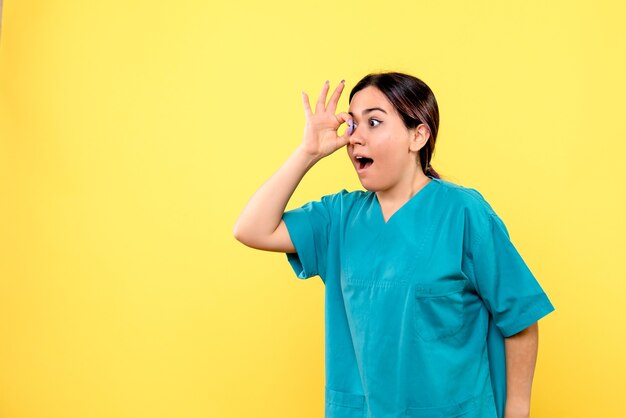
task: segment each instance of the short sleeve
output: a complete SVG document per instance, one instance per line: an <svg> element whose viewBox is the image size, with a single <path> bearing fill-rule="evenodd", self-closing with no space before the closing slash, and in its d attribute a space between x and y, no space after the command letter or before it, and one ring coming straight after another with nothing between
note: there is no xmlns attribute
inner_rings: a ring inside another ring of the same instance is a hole
<svg viewBox="0 0 626 418"><path fill-rule="evenodd" d="M494 212L486 213L487 219L482 230L474 234L475 239L472 243L469 252L473 269L473 277L477 291L490 311L496 326L506 338L523 330L554 310L554 307L511 241L506 227L502 221Z"/></svg>
<svg viewBox="0 0 626 418"><path fill-rule="evenodd" d="M323 196L320 201L310 202L298 208L285 212L283 218L296 251L295 253L287 253L287 258L297 277L301 279L306 279L318 275L324 280L326 268L330 232L334 209L334 204L337 195Z"/></svg>

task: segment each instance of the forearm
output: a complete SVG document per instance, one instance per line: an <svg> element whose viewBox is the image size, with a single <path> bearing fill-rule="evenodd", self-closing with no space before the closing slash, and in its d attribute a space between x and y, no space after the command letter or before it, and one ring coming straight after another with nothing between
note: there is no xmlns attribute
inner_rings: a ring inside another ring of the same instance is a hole
<svg viewBox="0 0 626 418"><path fill-rule="evenodd" d="M319 160L347 144L349 140L346 134L338 137L337 130L341 124L349 120L350 114L343 112L335 115L337 104L344 86L343 80L337 87L326 106L326 99L329 89L329 82L326 80L316 104L316 113L312 111L307 94L303 92L302 97L306 120L302 143L271 178L261 186L245 206L234 227L234 235L239 241L251 247L270 251L293 252L295 248L286 226L282 220L283 213L290 198L307 171Z"/></svg>
<svg viewBox="0 0 626 418"><path fill-rule="evenodd" d="M306 173L319 159L305 152L302 147L298 147L283 164L254 194L244 208L235 225L234 234L240 241L252 245L273 233L280 223L287 204L294 191Z"/></svg>
<svg viewBox="0 0 626 418"><path fill-rule="evenodd" d="M519 333L505 339L506 363L506 376L507 390L505 414L505 418L530 417L530 403L532 382L533 378L537 355L538 343L538 325L535 323Z"/></svg>

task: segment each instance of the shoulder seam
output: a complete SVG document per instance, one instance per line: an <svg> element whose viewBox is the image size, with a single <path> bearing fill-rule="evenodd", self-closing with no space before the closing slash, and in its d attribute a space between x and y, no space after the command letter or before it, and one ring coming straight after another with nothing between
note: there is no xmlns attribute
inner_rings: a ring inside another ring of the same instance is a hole
<svg viewBox="0 0 626 418"><path fill-rule="evenodd" d="M478 203L485 212L490 215L497 215L493 209L479 191L473 188L467 187L454 183L449 183L448 187L458 190L466 195L471 197L474 202Z"/></svg>

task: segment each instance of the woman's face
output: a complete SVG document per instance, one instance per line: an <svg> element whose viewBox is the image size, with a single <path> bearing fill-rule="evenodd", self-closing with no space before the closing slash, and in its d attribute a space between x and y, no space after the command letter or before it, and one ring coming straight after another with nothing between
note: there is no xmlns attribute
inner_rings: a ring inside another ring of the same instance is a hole
<svg viewBox="0 0 626 418"><path fill-rule="evenodd" d="M415 145L411 146L414 141L416 129L407 129L399 114L383 93L375 87L369 86L355 93L349 107L349 112L356 125L347 148L348 154L357 172L360 181L364 188L371 191L387 191L406 180L411 181L419 167L417 163Z"/></svg>

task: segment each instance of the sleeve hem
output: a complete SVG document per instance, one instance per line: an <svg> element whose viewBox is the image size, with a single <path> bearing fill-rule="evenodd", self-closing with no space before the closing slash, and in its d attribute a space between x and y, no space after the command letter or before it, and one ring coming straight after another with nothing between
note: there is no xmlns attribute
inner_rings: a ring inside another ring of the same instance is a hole
<svg viewBox="0 0 626 418"><path fill-rule="evenodd" d="M517 321L511 325L501 329L502 335L506 338L514 335L522 331L530 326L556 309L552 305L548 300L536 308L528 312L524 315Z"/></svg>
<svg viewBox="0 0 626 418"><path fill-rule="evenodd" d="M313 231L311 226L306 218L296 221L296 214L287 212L283 215L283 219L288 230L291 239L297 253L287 253L287 258L298 279L307 279L320 274L313 266L317 265L316 255L314 251L307 248L307 243L313 241Z"/></svg>

